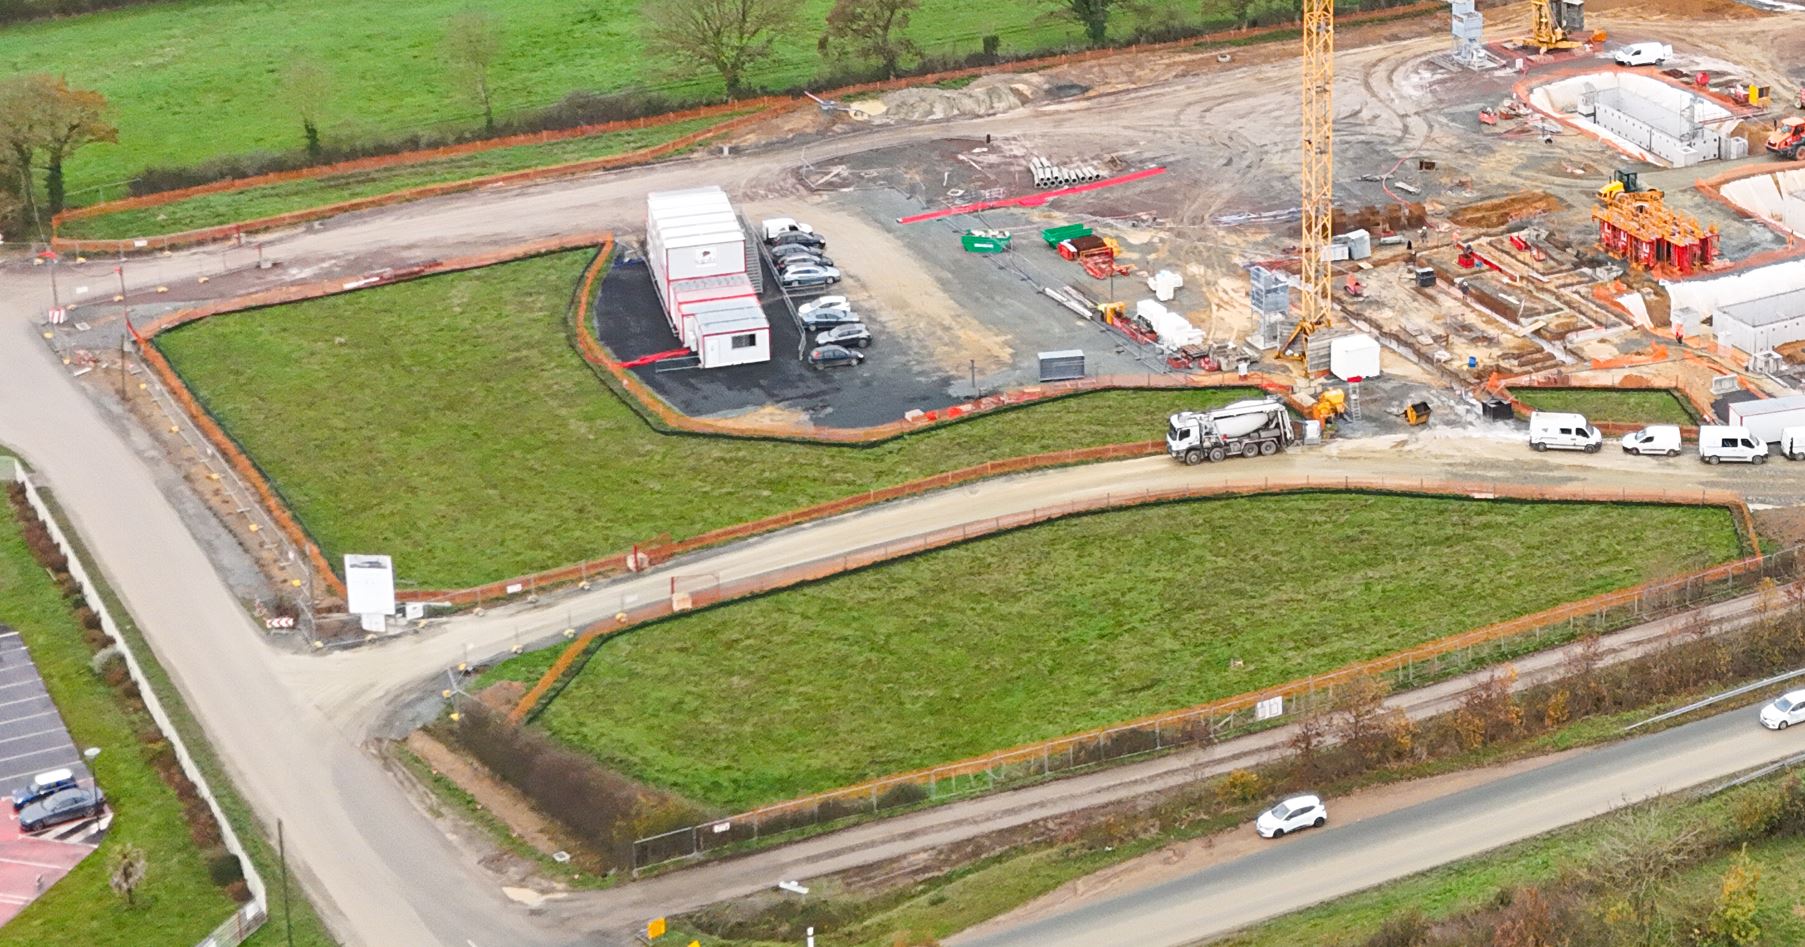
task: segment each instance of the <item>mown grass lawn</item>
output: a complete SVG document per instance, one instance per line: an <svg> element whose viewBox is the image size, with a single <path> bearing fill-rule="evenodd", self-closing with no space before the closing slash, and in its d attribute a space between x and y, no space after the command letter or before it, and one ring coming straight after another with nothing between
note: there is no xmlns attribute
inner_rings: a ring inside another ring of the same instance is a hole
<svg viewBox="0 0 1805 947"><path fill-rule="evenodd" d="M148 716L134 720L115 695L89 668L90 652L63 596L28 551L10 505L0 507L0 622L19 632L77 746L102 748L89 765L116 812L107 841L0 930L0 945L83 945L87 947L139 947L143 944L194 944L230 915L237 905L208 877L207 867L188 830L180 800L150 765L135 730L149 723ZM107 856L126 843L143 848L147 858L146 879L131 908L108 888Z"/></svg>
<svg viewBox="0 0 1805 947"><path fill-rule="evenodd" d="M427 127L469 130L480 125L480 110L453 77L440 50L447 19L473 5L466 0L397 0L377 7L351 0L176 0L124 9L0 28L0 74L41 71L67 76L71 85L102 90L113 104L120 144L83 149L70 164L72 202L91 203L101 195L87 189L126 181L148 165L183 165L256 150L294 151L303 145L299 116L284 100L280 77L287 62L315 61L331 76L331 91L320 105L326 142L385 138ZM530 3L481 4L500 19L504 46L491 76L499 114L553 104L571 90L652 90L679 100L721 94L718 78L689 79L645 54L637 29L641 0L540 0ZM978 53L985 34L999 35L1004 53L1078 45L1082 31L1067 22L1047 20L1041 3L974 4L956 0L923 0L909 34L934 55ZM800 0L797 33L779 44L777 57L752 73L753 84L779 88L809 82L823 70L815 45L832 0ZM1143 19L1117 15L1113 31L1120 36L1138 23L1227 23L1230 17L1227 0L1152 0Z"/></svg>
<svg viewBox="0 0 1805 947"><path fill-rule="evenodd" d="M68 221L58 232L69 239L121 239L175 233L250 220L438 183L465 180L529 168L555 165L623 153L661 144L730 120L733 116L717 116L643 129L631 129L548 143L517 146L417 164L268 185L251 189L201 195L168 205L135 209Z"/></svg>
<svg viewBox="0 0 1805 947"><path fill-rule="evenodd" d="M1431 498L1322 494L1212 500L1134 509L1056 522L646 627L605 644L538 721L550 734L636 777L727 810L752 806L1245 692L1738 554L1739 540L1728 512L1710 508L1505 503ZM552 658L547 652L518 658L491 671L491 678L535 679Z"/></svg>
<svg viewBox="0 0 1805 947"><path fill-rule="evenodd" d="M378 551L395 555L399 577L425 587L463 587L626 549L662 533L681 537L993 459L1160 437L1169 413L1248 397L1248 389L1096 393L985 417L866 447L826 446L658 433L598 380L565 338L564 307L589 253L572 252L301 303L209 319L158 336L157 343L231 433L272 478L333 561L344 552Z"/></svg>
<svg viewBox="0 0 1805 947"><path fill-rule="evenodd" d="M1621 423L1695 425L1699 420L1674 392L1663 389L1555 388L1512 388L1512 394L1525 405L1540 411L1581 413L1594 423L1601 421Z"/></svg>

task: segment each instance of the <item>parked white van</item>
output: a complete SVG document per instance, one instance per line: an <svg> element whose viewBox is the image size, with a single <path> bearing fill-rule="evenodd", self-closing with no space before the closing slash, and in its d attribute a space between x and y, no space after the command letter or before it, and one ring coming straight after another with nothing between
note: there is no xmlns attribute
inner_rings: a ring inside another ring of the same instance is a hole
<svg viewBox="0 0 1805 947"><path fill-rule="evenodd" d="M1532 413L1529 420L1530 427L1529 442L1533 449L1540 451L1550 449L1582 450L1589 453L1597 452L1602 444L1602 434L1582 415L1574 413L1537 412Z"/></svg>
<svg viewBox="0 0 1805 947"><path fill-rule="evenodd" d="M1670 45L1657 42L1640 42L1623 47L1615 52L1614 59L1617 64L1624 66L1662 65L1671 57L1673 51Z"/></svg>
<svg viewBox="0 0 1805 947"><path fill-rule="evenodd" d="M1707 464L1716 464L1722 461L1743 462L1758 464L1765 463L1768 453L1767 443L1757 439L1747 428L1721 425L1701 426L1699 433L1699 447L1701 459Z"/></svg>
<svg viewBox="0 0 1805 947"><path fill-rule="evenodd" d="M1652 425L1624 436L1621 440L1622 449L1627 453L1643 455L1676 456L1681 453L1681 433L1678 425Z"/></svg>
<svg viewBox="0 0 1805 947"><path fill-rule="evenodd" d="M1780 446L1780 454L1790 460L1796 460L1805 459L1805 427L1790 427L1782 429L1779 442Z"/></svg>

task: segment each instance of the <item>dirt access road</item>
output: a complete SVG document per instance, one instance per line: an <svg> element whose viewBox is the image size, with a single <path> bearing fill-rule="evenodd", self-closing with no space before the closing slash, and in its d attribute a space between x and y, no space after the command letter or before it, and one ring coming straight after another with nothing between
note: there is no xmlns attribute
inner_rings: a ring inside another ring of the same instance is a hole
<svg viewBox="0 0 1805 947"><path fill-rule="evenodd" d="M1739 488L1761 500L1793 502L1805 497L1805 470L1777 464L1762 470L1718 471L1682 461L1630 463L1624 457L1534 458L1512 443L1450 430L1396 442L1352 443L1263 463L1189 469L1158 459L1062 470L968 486L711 551L634 579L529 607L512 607L447 623L434 633L377 648L313 658L267 648L165 493L186 489L139 458L36 337L36 323L50 299L41 273L13 266L0 276L0 440L22 451L45 474L265 824L284 819L293 864L340 937L352 944L556 945L609 939L656 912L646 898L687 885L694 893L672 902L709 896L707 875L672 875L672 889L648 887L556 900L535 909L509 900L416 810L364 746L395 704L431 687L430 679L465 656L488 660L519 640L551 641L565 625L611 615L625 596L652 597L672 574L713 572L727 580L996 515L1079 498L1205 479L1290 474L1608 484L1624 488ZM645 190L717 183L749 191L789 188L788 168L820 156L947 134L1098 134L1100 113L1122 111L1148 127L1244 111L1244 93L1283 82L1293 70L1281 64L1204 78L1182 77L1166 87L971 122L877 130L819 145L782 148L725 160L685 162L528 188L490 190L338 219L265 241L280 268L212 287L242 292L248 283L350 274L616 222L629 227ZM134 261L126 268L133 291L177 283L193 299L193 276L217 269L217 250ZM1438 35L1343 53L1344 75L1356 75L1379 59L1420 56L1445 44ZM918 844L899 836L890 852Z"/></svg>

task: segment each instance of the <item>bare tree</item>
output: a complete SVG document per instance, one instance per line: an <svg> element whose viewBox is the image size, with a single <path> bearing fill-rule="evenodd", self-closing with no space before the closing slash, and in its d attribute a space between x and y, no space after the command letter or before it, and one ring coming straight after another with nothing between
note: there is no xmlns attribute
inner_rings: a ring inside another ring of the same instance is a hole
<svg viewBox="0 0 1805 947"><path fill-rule="evenodd" d="M920 0L837 0L826 17L826 29L820 45L823 51L836 44L848 55L862 59L876 61L883 67L886 77L895 77L902 56L920 54L919 46L902 34L909 28L911 12L919 8Z"/></svg>
<svg viewBox="0 0 1805 947"><path fill-rule="evenodd" d="M495 127L490 74L503 49L498 20L487 10L473 9L456 14L449 22L444 39L444 51L452 69L483 111L485 133L493 134Z"/></svg>
<svg viewBox="0 0 1805 947"><path fill-rule="evenodd" d="M1619 913L1638 928L1638 943L1657 943L1658 910L1664 887L1673 876L1696 861L1704 849L1704 829L1695 821L1676 818L1673 803L1663 801L1627 810L1613 818L1580 874L1600 890L1618 899Z"/></svg>
<svg viewBox="0 0 1805 947"><path fill-rule="evenodd" d="M147 859L144 851L134 844L124 843L112 851L108 861L109 885L114 893L124 898L131 907L134 903L135 891L144 881L147 870Z"/></svg>
<svg viewBox="0 0 1805 947"><path fill-rule="evenodd" d="M319 127L321 118L332 91L332 82L329 73L316 61L305 59L296 59L283 70L281 78L282 97L289 108L293 109L302 123L306 152L310 160L319 161L323 152Z"/></svg>
<svg viewBox="0 0 1805 947"><path fill-rule="evenodd" d="M65 161L88 144L117 142L118 130L104 119L108 101L97 91L72 89L63 77L36 74L13 77L0 90L0 135L4 135L9 170L18 175L28 204L34 205L31 170L40 166L45 173L46 203L50 216L63 210L66 197Z"/></svg>
<svg viewBox="0 0 1805 947"><path fill-rule="evenodd" d="M647 0L642 8L645 39L650 53L667 56L691 67L711 69L719 74L730 97L743 93L746 71L771 56L775 42L790 32L795 25L797 5L791 0Z"/></svg>

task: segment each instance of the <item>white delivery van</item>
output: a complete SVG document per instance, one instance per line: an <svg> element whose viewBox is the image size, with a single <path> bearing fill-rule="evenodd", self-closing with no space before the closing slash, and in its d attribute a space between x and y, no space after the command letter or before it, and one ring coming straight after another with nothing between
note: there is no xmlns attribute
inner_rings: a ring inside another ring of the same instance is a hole
<svg viewBox="0 0 1805 947"><path fill-rule="evenodd" d="M809 225L790 218L779 217L761 220L761 227L764 239L768 242L785 233L794 232L813 233L813 228Z"/></svg>
<svg viewBox="0 0 1805 947"><path fill-rule="evenodd" d="M1582 450L1589 453L1597 452L1602 444L1602 435L1583 415L1572 413L1543 412L1538 411L1532 413L1529 420L1530 427L1529 442L1533 449L1540 451L1550 449Z"/></svg>
<svg viewBox="0 0 1805 947"><path fill-rule="evenodd" d="M1678 425L1652 425L1624 436L1620 441L1624 452L1642 455L1677 456L1681 451L1681 433Z"/></svg>
<svg viewBox="0 0 1805 947"><path fill-rule="evenodd" d="M1780 454L1790 460L1796 460L1805 459L1805 427L1789 427L1782 429L1780 439Z"/></svg>
<svg viewBox="0 0 1805 947"><path fill-rule="evenodd" d="M1765 462L1768 452L1767 444L1753 435L1747 428L1722 425L1701 426L1699 433L1699 449L1701 458L1705 463L1714 464L1724 461L1760 464Z"/></svg>
<svg viewBox="0 0 1805 947"><path fill-rule="evenodd" d="M1672 54L1672 49L1670 45L1658 42L1640 42L1623 47L1615 52L1614 58L1617 65L1628 66L1659 65L1665 63Z"/></svg>

